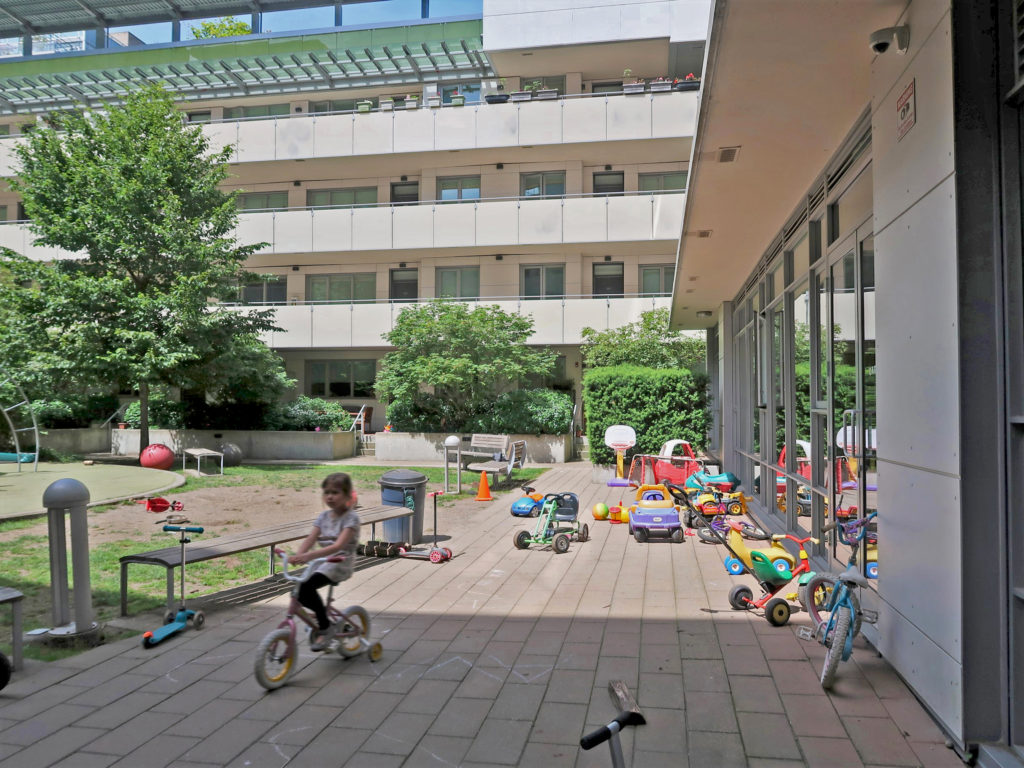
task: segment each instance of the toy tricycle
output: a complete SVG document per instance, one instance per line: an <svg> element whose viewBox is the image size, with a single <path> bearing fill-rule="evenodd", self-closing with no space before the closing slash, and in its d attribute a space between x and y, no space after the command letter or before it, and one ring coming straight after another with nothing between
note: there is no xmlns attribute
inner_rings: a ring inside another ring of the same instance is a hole
<svg viewBox="0 0 1024 768"><path fill-rule="evenodd" d="M587 524L581 524L578 519L579 503L577 495L571 492L546 494L543 499L542 508L532 533L528 531L517 531L513 537L515 548L526 549L532 544L550 545L555 553L561 554L568 551L571 539L575 537L578 542L585 542L589 537L589 528Z"/></svg>
<svg viewBox="0 0 1024 768"><path fill-rule="evenodd" d="M678 509L673 502L668 488L663 484L657 485L642 485L637 488L635 504L629 508L629 531L639 543L647 542L652 532L669 536L675 544L683 541L684 533Z"/></svg>

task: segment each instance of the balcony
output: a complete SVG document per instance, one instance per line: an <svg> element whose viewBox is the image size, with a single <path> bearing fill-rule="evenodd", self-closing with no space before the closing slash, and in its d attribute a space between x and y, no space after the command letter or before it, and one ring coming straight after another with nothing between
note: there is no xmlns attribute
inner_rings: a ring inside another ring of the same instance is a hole
<svg viewBox="0 0 1024 768"><path fill-rule="evenodd" d="M275 322L283 331L264 334L263 340L274 349L303 349L389 346L382 336L391 330L400 311L415 304L390 302L343 303L307 303L276 306ZM487 297L464 301L471 305L496 305L506 312L519 314L533 319L535 330L528 343L539 345L576 345L582 342L582 329L589 326L601 331L638 320L642 312L669 306L670 296L637 295L618 298L597 298L590 296L568 296L556 299L532 300L519 297Z"/></svg>
<svg viewBox="0 0 1024 768"><path fill-rule="evenodd" d="M544 244L662 240L677 241L681 233L685 192L663 194L633 193L611 196L570 196L544 199L530 198L481 199L473 202L362 206L332 209L321 208L240 214L236 237L242 243L269 242L261 254L279 254L460 247L484 247Z"/></svg>

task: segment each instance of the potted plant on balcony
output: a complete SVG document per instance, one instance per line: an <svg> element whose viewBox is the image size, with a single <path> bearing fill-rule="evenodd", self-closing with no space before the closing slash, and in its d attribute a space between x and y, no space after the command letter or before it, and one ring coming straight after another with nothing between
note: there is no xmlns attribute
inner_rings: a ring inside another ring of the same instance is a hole
<svg viewBox="0 0 1024 768"><path fill-rule="evenodd" d="M394 103L393 97L387 96L389 97L381 97L379 102L379 106L381 111L393 111Z"/></svg>
<svg viewBox="0 0 1024 768"><path fill-rule="evenodd" d="M415 94L409 94L405 96L404 105L405 109L417 109L419 101L419 96Z"/></svg>
<svg viewBox="0 0 1024 768"><path fill-rule="evenodd" d="M429 93L426 98L426 103L429 108L437 108L441 106L441 97L439 93Z"/></svg>
<svg viewBox="0 0 1024 768"><path fill-rule="evenodd" d="M673 90L680 91L687 91L698 90L700 86L700 78L694 75L694 73L690 73L682 80L675 80L673 86Z"/></svg>
<svg viewBox="0 0 1024 768"><path fill-rule="evenodd" d="M658 77L650 83L650 92L654 93L661 92L670 92L673 87L673 80L671 80L666 77Z"/></svg>
<svg viewBox="0 0 1024 768"><path fill-rule="evenodd" d="M465 103L465 95L458 92L459 91L454 91L450 97L450 104L453 106L463 106Z"/></svg>
<svg viewBox="0 0 1024 768"><path fill-rule="evenodd" d="M506 82L506 78L501 78L497 86L498 93L490 93L485 95L485 99L488 104L497 104L509 102L509 94L504 93L504 87Z"/></svg>
<svg viewBox="0 0 1024 768"><path fill-rule="evenodd" d="M528 101L532 99L536 91L540 88L541 84L539 80L527 81L522 86L522 90L518 91L512 93L511 98L512 102L521 101Z"/></svg>
<svg viewBox="0 0 1024 768"><path fill-rule="evenodd" d="M356 108L357 112L362 113L369 113L371 110L373 105L372 101L367 99L363 99L356 102Z"/></svg>
<svg viewBox="0 0 1024 768"><path fill-rule="evenodd" d="M632 69L626 68L623 72L623 92L626 94L641 94L644 92L645 82L642 78L632 78Z"/></svg>

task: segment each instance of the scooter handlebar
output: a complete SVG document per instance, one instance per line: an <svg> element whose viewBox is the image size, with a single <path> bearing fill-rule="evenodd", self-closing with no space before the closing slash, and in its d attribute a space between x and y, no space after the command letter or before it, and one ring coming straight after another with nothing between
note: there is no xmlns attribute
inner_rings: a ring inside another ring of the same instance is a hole
<svg viewBox="0 0 1024 768"><path fill-rule="evenodd" d="M205 528L198 526L166 525L163 525L162 530L166 532L176 532L183 531L189 533L203 533Z"/></svg>
<svg viewBox="0 0 1024 768"><path fill-rule="evenodd" d="M583 736L580 740L580 745L583 750L589 750L608 740L613 734L619 732L625 727L645 724L646 720L640 712L627 710L622 712L609 724L601 727L590 733Z"/></svg>

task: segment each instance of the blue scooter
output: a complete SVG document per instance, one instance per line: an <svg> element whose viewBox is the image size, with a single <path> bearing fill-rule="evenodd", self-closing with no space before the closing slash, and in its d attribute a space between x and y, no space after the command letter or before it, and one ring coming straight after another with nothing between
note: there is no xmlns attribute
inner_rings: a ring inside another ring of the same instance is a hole
<svg viewBox="0 0 1024 768"><path fill-rule="evenodd" d="M181 546L181 602L177 611L168 610L164 616L164 625L155 631L147 631L142 638L142 644L144 648L149 648L159 643L163 640L187 628L190 621L194 629L201 629L205 622L205 615L202 610L190 610L185 608L185 544L192 540L185 535L191 533L204 533L204 527L181 525L190 522L181 516L173 516L162 522L172 521L176 524L164 524L162 530L166 532L178 532Z"/></svg>

